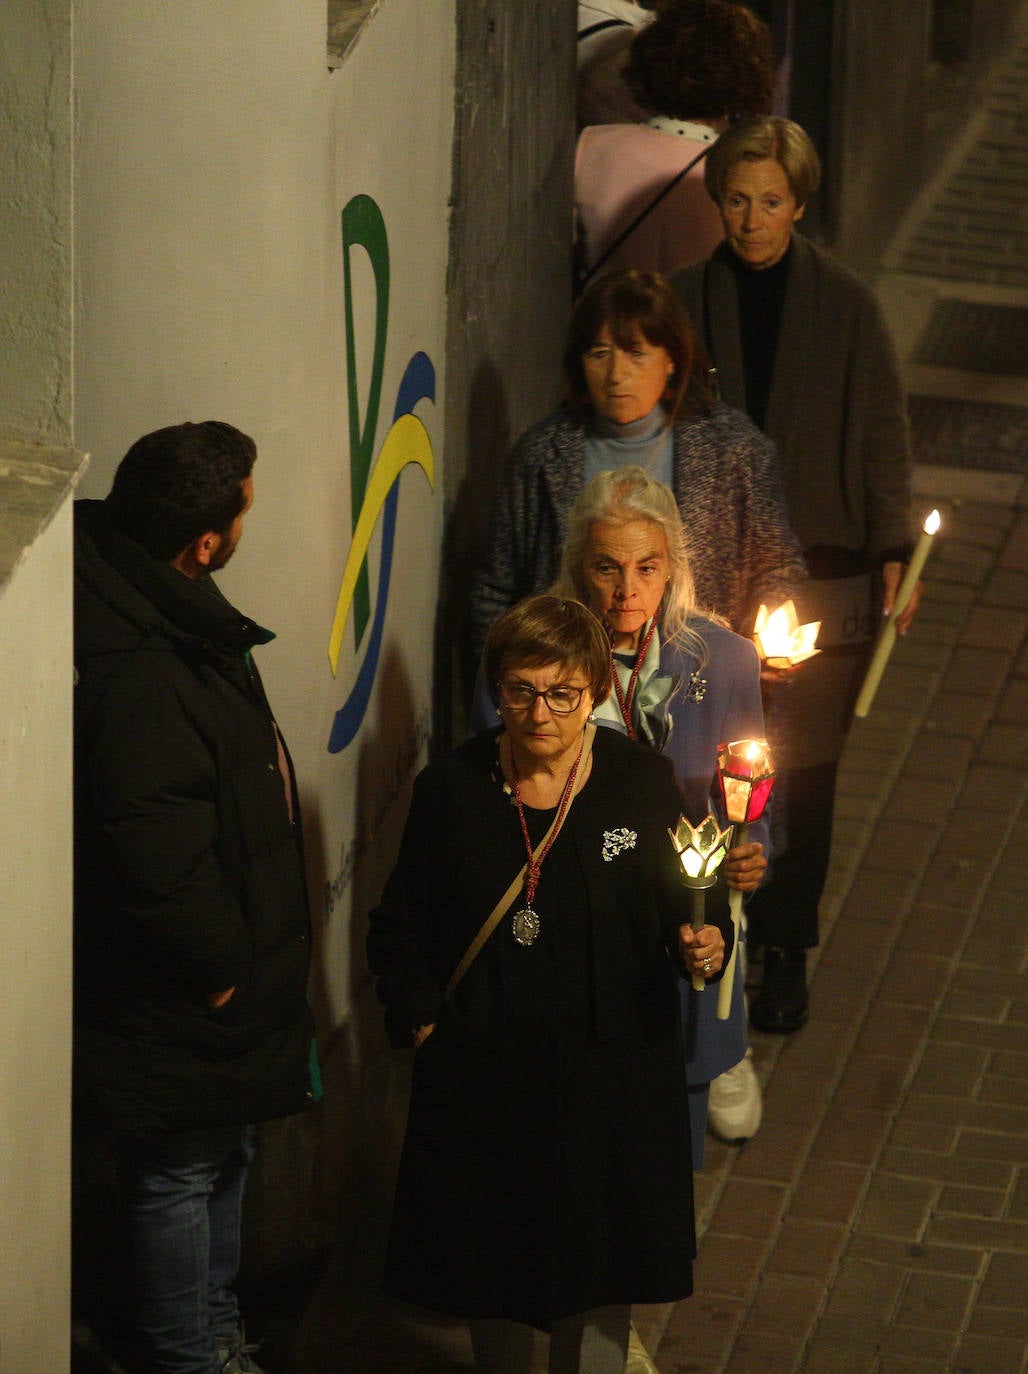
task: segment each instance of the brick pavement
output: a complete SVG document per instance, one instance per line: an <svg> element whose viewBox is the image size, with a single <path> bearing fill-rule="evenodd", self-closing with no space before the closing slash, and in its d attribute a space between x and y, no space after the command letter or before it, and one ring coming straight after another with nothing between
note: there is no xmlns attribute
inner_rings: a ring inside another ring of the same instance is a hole
<svg viewBox="0 0 1028 1374"><path fill-rule="evenodd" d="M1025 1369L1028 1310L1028 1001L1024 979L1024 916L1028 900L1025 701L1028 696L1028 512L966 502L943 505L946 523L928 566L927 591L915 632L898 644L870 716L854 726L841 773L836 841L824 907L825 933L812 979L812 1018L805 1030L783 1041L756 1035L755 1054L766 1085L764 1127L744 1149L713 1146L699 1184L702 1236L694 1299L649 1316L662 1329L655 1359L662 1374L943 1374L1002 1374Z"/></svg>
<svg viewBox="0 0 1028 1374"><path fill-rule="evenodd" d="M1023 447L1010 454L1011 433L1024 427L1025 387L983 377L978 357L974 375L905 364L910 389L949 403L952 443L927 445L914 483L922 511L938 504L946 520L927 569L925 598L913 633L898 644L869 717L854 725L841 770L831 871L822 911L824 934L812 977L812 1018L806 1029L785 1041L755 1036L755 1056L765 1087L765 1122L758 1136L741 1150L714 1145L698 1181L701 1239L696 1295L687 1303L642 1314L661 1374L1022 1374L1028 1366L1028 998L1025 977L1025 915L1028 908L1028 647L1028 498ZM1025 310L1023 235L996 256L987 210L998 195L1025 206L1024 144L1028 44L1014 50L961 150L915 208L890 255L881 291L904 359L916 359L934 307L968 299ZM978 398L994 401L992 431L972 431ZM983 440L1009 449L1001 465L982 458Z"/></svg>
<svg viewBox="0 0 1028 1374"><path fill-rule="evenodd" d="M1028 26L1024 26L1011 44L1009 51L992 81L974 118L970 119L938 176L927 213L914 213L886 259L895 270L1014 287L1028 287L1028 228L1023 217L1028 194L1028 112L1024 103L1028 82Z"/></svg>
<svg viewBox="0 0 1028 1374"><path fill-rule="evenodd" d="M910 389L949 404L952 443L927 445L914 481L921 510L939 505L946 520L927 568L925 597L914 632L898 644L869 717L854 725L841 770L832 865L822 911L824 934L812 977L812 1018L802 1032L784 1041L756 1035L754 1053L765 1088L765 1124L743 1149L713 1146L698 1182L701 1234L696 1293L691 1302L642 1314L661 1374L1022 1374L1028 1366L1028 998L1025 977L1025 915L1028 908L1028 647L1028 498L1024 451L1009 454L1012 432L1023 428L1024 386L985 377L978 357L974 375L904 363ZM1003 272L984 228L990 198L1002 194L1025 206L1024 131L1028 47L1022 40L949 169L923 196L886 260L893 270L879 284L904 359L925 361L921 341L940 302L975 300L1024 311L1024 238L1004 244ZM994 405L992 431L972 430L977 399L1003 402L1016 423ZM1009 449L1002 465L981 457L983 441Z"/></svg>

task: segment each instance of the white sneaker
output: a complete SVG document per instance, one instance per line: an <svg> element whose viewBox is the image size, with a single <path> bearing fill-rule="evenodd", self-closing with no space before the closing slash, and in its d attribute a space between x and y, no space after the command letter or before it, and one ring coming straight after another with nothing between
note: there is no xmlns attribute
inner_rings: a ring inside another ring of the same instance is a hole
<svg viewBox="0 0 1028 1374"><path fill-rule="evenodd" d="M630 1328L629 1340L625 1368L625 1374L660 1374L643 1345L633 1322Z"/></svg>
<svg viewBox="0 0 1028 1374"><path fill-rule="evenodd" d="M752 1063L752 1051L748 1048L745 1055L734 1067L711 1081L709 1094L708 1129L718 1138L729 1144L748 1140L756 1134L762 1120L762 1093Z"/></svg>

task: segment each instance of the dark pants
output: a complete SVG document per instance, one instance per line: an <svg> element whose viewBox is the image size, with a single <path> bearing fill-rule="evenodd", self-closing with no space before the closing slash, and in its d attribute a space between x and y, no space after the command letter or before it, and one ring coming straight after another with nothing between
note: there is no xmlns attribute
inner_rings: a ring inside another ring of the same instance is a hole
<svg viewBox="0 0 1028 1374"><path fill-rule="evenodd" d="M807 948L818 945L818 909L828 870L831 848L835 788L838 763L834 761L810 767L786 770L777 780L775 804L779 821L784 810L784 825L774 827L782 832L782 849L774 852L769 880L747 901L748 942L765 946Z"/></svg>

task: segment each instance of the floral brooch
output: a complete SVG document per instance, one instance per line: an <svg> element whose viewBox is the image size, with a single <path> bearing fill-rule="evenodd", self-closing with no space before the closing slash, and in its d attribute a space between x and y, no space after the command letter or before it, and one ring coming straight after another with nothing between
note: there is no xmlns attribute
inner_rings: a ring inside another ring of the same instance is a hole
<svg viewBox="0 0 1028 1374"><path fill-rule="evenodd" d="M626 828L621 828L611 831L605 831L603 835L603 842L602 857L605 862L610 862L622 852L635 847L637 839L637 833Z"/></svg>
<svg viewBox="0 0 1028 1374"><path fill-rule="evenodd" d="M690 677L689 683L684 692L684 698L687 702L702 703L706 695L708 684L708 680L700 676L698 672L693 672Z"/></svg>

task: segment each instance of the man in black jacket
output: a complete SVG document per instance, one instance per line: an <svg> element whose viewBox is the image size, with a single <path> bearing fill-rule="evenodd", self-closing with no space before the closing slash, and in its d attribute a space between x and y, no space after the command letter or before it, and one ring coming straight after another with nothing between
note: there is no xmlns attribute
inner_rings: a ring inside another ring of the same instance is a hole
<svg viewBox="0 0 1028 1374"><path fill-rule="evenodd" d="M298 1112L321 1094L307 996L310 932L294 774L250 652L273 637L226 602L210 577L233 556L253 494L254 442L228 424L212 421L173 426L143 437L125 454L107 500L75 503L75 774L75 1121L80 1150L101 1132L113 1142L125 1229L125 1280L119 1298L131 1368L151 1374L230 1374L259 1368L244 1349L235 1293L243 1187L256 1142L255 1122Z"/></svg>

